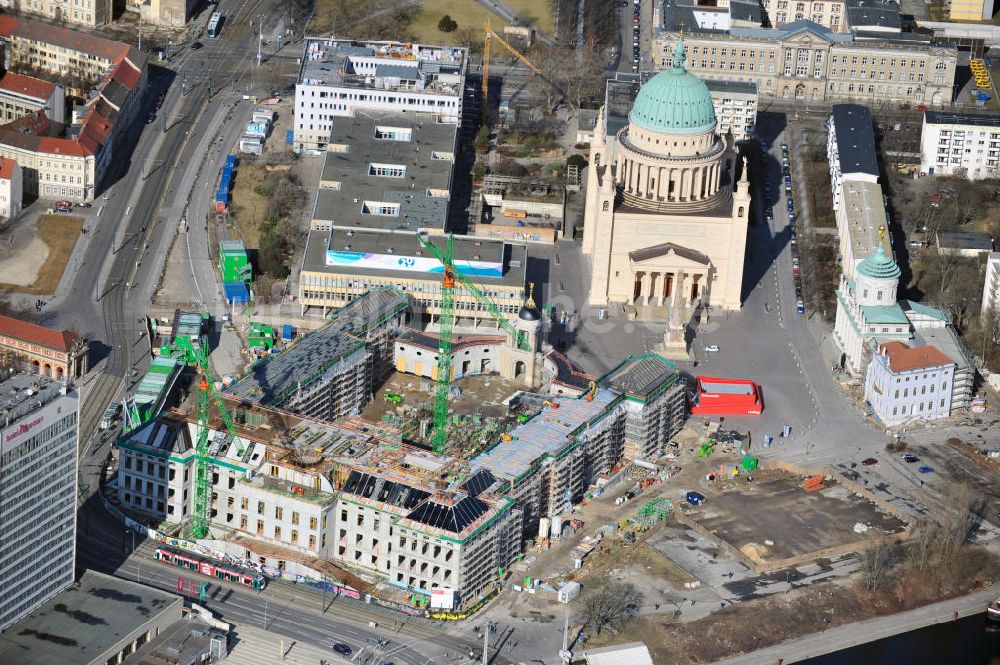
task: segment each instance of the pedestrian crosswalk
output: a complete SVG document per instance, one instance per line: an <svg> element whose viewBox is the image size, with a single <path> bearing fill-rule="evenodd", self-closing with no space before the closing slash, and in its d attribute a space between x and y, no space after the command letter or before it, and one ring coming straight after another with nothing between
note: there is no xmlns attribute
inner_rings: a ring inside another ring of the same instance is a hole
<svg viewBox="0 0 1000 665"><path fill-rule="evenodd" d="M330 665L342 665L351 662L338 655L330 649L308 644L249 626L239 626L234 630L235 637L230 643L231 653L223 662L227 665L321 665L322 661Z"/></svg>

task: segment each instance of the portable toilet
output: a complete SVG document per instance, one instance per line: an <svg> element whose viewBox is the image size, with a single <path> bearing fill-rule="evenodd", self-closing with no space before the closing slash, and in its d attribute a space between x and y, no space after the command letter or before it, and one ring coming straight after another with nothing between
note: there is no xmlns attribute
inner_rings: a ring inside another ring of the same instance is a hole
<svg viewBox="0 0 1000 665"><path fill-rule="evenodd" d="M705 498L702 494L694 491L689 491L685 496L686 502L693 506L700 506L704 502Z"/></svg>

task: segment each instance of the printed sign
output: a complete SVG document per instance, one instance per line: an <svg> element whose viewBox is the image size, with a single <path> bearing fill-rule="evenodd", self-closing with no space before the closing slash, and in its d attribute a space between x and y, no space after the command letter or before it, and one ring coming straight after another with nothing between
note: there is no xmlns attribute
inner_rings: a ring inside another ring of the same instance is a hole
<svg viewBox="0 0 1000 665"><path fill-rule="evenodd" d="M331 266L427 273L432 274L443 274L443 264L434 257L418 257L358 252L327 250L326 265ZM468 277L494 277L498 278L503 276L503 264L499 262L454 260L454 264L459 272Z"/></svg>

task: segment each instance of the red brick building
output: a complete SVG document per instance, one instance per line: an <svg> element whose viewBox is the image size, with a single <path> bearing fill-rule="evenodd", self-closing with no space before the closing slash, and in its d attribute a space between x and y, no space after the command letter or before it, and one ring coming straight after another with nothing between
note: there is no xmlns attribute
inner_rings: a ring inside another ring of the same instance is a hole
<svg viewBox="0 0 1000 665"><path fill-rule="evenodd" d="M37 373L58 380L63 380L68 377L77 378L83 375L88 369L88 346L86 340L71 330L59 331L5 316L0 316L0 355L9 354L24 361L28 368Z"/></svg>

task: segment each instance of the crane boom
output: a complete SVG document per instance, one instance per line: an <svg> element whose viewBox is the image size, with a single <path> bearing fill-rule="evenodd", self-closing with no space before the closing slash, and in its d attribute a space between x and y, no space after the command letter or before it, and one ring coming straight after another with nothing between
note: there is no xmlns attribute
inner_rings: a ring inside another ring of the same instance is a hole
<svg viewBox="0 0 1000 665"><path fill-rule="evenodd" d="M212 459L209 453L208 437L209 433L209 412L213 402L234 442L238 442L240 447L238 452L242 456L244 450L236 431L235 426L218 390L214 387L207 355L207 344L203 342L198 349L196 359L199 379L197 405L197 431L195 455L195 489L191 533L194 538L204 538L208 533L211 507L210 503L211 487L210 470Z"/></svg>
<svg viewBox="0 0 1000 665"><path fill-rule="evenodd" d="M453 257L447 260L444 254L432 243L426 235L422 234L418 236L421 243L444 265L451 266L454 276L475 298L491 315L506 332L511 335L517 347L524 351L529 352L533 350L524 333L520 331L505 317L496 304L492 302L484 292L463 274L460 269L453 264Z"/></svg>
<svg viewBox="0 0 1000 665"><path fill-rule="evenodd" d="M492 30L490 21L487 20L484 32L484 40L482 74L482 109L488 109L488 98L489 66L492 40L496 40L514 56L534 73L545 81L561 95L565 96L563 91L543 74L541 69L535 65L521 52Z"/></svg>
<svg viewBox="0 0 1000 665"><path fill-rule="evenodd" d="M446 447L447 440L448 403L451 375L451 357L454 314L454 297L455 275L453 267L453 238L449 234L445 254L439 257L444 267L444 274L442 284L442 293L439 342L437 383L435 396L434 427L432 438L432 450L437 453L443 453Z"/></svg>

